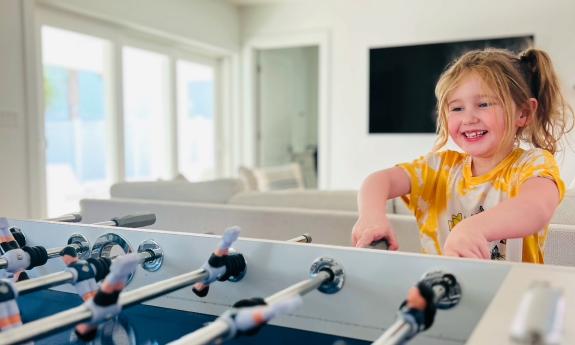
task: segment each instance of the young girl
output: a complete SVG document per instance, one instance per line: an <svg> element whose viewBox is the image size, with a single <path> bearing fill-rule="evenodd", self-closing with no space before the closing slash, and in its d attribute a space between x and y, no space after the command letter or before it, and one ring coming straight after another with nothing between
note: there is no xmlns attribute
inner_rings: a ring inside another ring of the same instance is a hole
<svg viewBox="0 0 575 345"><path fill-rule="evenodd" d="M421 244L424 252L471 258L496 259L543 263L547 226L565 191L554 156L560 137L573 127L573 112L562 96L557 78L547 54L541 50L529 49L516 56L505 50L488 49L481 51L471 51L454 61L441 76L436 87L438 122L438 138L432 152L414 161L371 174L363 183L358 198L359 218L351 234L354 246L365 247L376 241L386 239L391 250L398 250L397 240L385 214L385 202L400 195L414 213L420 230ZM447 142L449 136L464 152L439 151ZM518 146L521 142L530 144L533 148L525 150Z"/></svg>

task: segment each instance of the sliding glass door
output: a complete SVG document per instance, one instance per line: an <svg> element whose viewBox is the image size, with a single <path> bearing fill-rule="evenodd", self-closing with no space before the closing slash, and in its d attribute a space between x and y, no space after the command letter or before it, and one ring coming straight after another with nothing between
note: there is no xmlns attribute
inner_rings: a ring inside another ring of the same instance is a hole
<svg viewBox="0 0 575 345"><path fill-rule="evenodd" d="M78 202L81 198L106 197L111 183L110 173L109 138L111 134L107 130L107 121L109 121L109 101L106 95L109 86L108 77L109 42L95 37L44 26L42 32L45 113L44 113L47 201L47 212L49 217L78 210Z"/></svg>

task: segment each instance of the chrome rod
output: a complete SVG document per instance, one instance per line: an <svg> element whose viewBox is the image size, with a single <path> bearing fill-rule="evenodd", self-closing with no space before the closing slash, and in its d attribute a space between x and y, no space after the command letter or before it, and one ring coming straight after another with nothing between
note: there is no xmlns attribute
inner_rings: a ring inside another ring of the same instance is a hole
<svg viewBox="0 0 575 345"><path fill-rule="evenodd" d="M408 335L412 332L411 325L407 322L402 319L395 322L376 340L371 345L396 345L403 344Z"/></svg>
<svg viewBox="0 0 575 345"><path fill-rule="evenodd" d="M20 327L11 329L7 331L0 333L0 344L18 344L35 338L42 335L47 335L53 333L80 322L88 320L92 317L92 313L88 308L83 305L55 314L52 316L29 322L26 323Z"/></svg>
<svg viewBox="0 0 575 345"><path fill-rule="evenodd" d="M42 276L42 277L20 281L15 283L15 286L17 290L19 295L25 294L55 286L71 282L74 278L74 274L70 272L65 271L58 272Z"/></svg>
<svg viewBox="0 0 575 345"><path fill-rule="evenodd" d="M49 334L67 327L92 318L92 312L83 305L45 318L26 323L20 327L8 330L0 334L0 344L14 344L23 342L34 339L36 337ZM207 278L209 274L204 268L191 272L120 294L118 303L125 308L137 303L152 299L161 295L166 294L191 285Z"/></svg>
<svg viewBox="0 0 575 345"><path fill-rule="evenodd" d="M418 326L414 323L410 323L403 317L397 320L376 340L371 345L399 345L404 344L405 341L414 335L418 331L413 328ZM434 293L434 303L438 303L447 293L447 289L441 284L436 284L432 286Z"/></svg>
<svg viewBox="0 0 575 345"><path fill-rule="evenodd" d="M320 271L316 276L312 278L295 284L268 297L265 300L267 304L272 304L290 297L298 294L302 296L313 290L317 289L320 285L331 278L330 274L325 271Z"/></svg>
<svg viewBox="0 0 575 345"><path fill-rule="evenodd" d="M141 264L150 260L156 259L156 255L149 251L142 251L144 252L139 252L138 254L140 261Z"/></svg>
<svg viewBox="0 0 575 345"><path fill-rule="evenodd" d="M48 259L56 258L62 256L61 253L66 247L71 247L75 249L77 251L82 249L80 245L76 243L72 243L65 246L59 247L50 248L45 251L47 251Z"/></svg>
<svg viewBox="0 0 575 345"><path fill-rule="evenodd" d="M149 251L144 251L142 252L138 252L137 254L139 257L139 263L143 263L156 258L156 256ZM112 260L114 260L119 257L124 255L119 255L115 256L109 258Z"/></svg>
<svg viewBox="0 0 575 345"><path fill-rule="evenodd" d="M179 339L169 344L176 345L201 345L219 341L226 337L230 329L228 324L224 321L216 319L216 320L207 326L199 329L182 338ZM331 275L325 271L319 271L316 276L307 280L299 282L266 298L265 301L268 305L276 303L294 296L298 294L302 296L316 289L322 284L331 278Z"/></svg>
<svg viewBox="0 0 575 345"><path fill-rule="evenodd" d="M109 220L111 221L105 221L94 223L92 223L92 225L96 225L109 226L117 226L117 223L113 221Z"/></svg>
<svg viewBox="0 0 575 345"><path fill-rule="evenodd" d="M58 217L46 219L48 221L61 222L65 222L76 223L81 221L82 220L82 216L81 215L76 213L71 213L73 214L66 214Z"/></svg>
<svg viewBox="0 0 575 345"><path fill-rule="evenodd" d="M229 324L223 320L217 319L212 322L206 326L199 329L167 345L195 345L210 344L215 340L224 337L228 334L229 330Z"/></svg>
<svg viewBox="0 0 575 345"><path fill-rule="evenodd" d="M70 272L66 271L62 271L54 273L45 275L37 278L16 282L15 285L19 295L25 294L52 287L72 282L74 278L74 274ZM139 262L143 263L151 259L155 259L154 255L146 251L138 254L140 258Z"/></svg>
<svg viewBox="0 0 575 345"><path fill-rule="evenodd" d="M152 299L156 297L160 296L191 285L208 278L209 274L205 269L199 269L194 271L184 274L165 280L156 283L150 284L134 290L125 292L120 295L119 302L124 308L140 302Z"/></svg>
<svg viewBox="0 0 575 345"><path fill-rule="evenodd" d="M307 243L311 243L312 241L312 236L306 233L290 239L286 241L288 242Z"/></svg>

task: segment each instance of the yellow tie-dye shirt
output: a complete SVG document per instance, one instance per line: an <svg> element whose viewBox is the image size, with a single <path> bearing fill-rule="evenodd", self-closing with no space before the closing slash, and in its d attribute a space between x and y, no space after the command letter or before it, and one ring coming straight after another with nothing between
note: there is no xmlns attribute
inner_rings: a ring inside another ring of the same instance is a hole
<svg viewBox="0 0 575 345"><path fill-rule="evenodd" d="M403 197L407 205L414 213L420 229L420 237L423 253L441 254L444 242L455 225L466 218L494 207L501 202L517 195L523 182L533 177L544 177L553 180L559 189L561 199L563 198L565 187L560 175L558 166L552 154L544 149L525 150L517 148L491 171L481 176L472 176L471 167L471 157L467 154L454 151L433 152L410 163L398 164L409 175L411 182L411 193ZM523 238L522 251L522 262L544 263L544 245L547 234L547 226L538 232ZM492 259L506 259L506 239L490 243Z"/></svg>

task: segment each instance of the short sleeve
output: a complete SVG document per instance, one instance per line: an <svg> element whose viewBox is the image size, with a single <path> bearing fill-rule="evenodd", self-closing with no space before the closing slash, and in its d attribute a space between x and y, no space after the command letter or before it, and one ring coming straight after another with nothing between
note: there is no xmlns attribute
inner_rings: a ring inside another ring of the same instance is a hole
<svg viewBox="0 0 575 345"><path fill-rule="evenodd" d="M565 192L565 186L564 182L561 178L558 165L553 155L549 151L542 149L531 149L533 150L526 151L526 153L522 159L519 168L519 185L523 184L527 180L534 177L540 177L547 178L555 182L556 185L560 194L560 200L563 199Z"/></svg>
<svg viewBox="0 0 575 345"><path fill-rule="evenodd" d="M397 166L403 169L407 174L409 176L411 189L410 194L402 196L402 199L410 210L415 211L416 206L424 191L425 184L433 173L431 172L439 170L441 159L441 153L432 152L411 162L397 164Z"/></svg>

